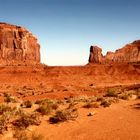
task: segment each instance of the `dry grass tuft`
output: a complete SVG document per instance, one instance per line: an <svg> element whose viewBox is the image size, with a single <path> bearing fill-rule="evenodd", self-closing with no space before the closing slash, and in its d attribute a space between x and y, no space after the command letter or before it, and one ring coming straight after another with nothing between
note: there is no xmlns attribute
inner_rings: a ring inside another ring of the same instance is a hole
<svg viewBox="0 0 140 140"><path fill-rule="evenodd" d="M22 129L26 129L28 126L33 125L40 125L41 121L39 116L38 113L35 113L31 114L23 112L23 114L22 112L18 119L16 119L13 123L13 125L17 128Z"/></svg>
<svg viewBox="0 0 140 140"><path fill-rule="evenodd" d="M85 108L99 108L100 104L101 103L95 102L96 103L87 102L89 103L84 103L86 104L82 106Z"/></svg>
<svg viewBox="0 0 140 140"><path fill-rule="evenodd" d="M55 115L53 117L49 117L51 118L49 119L50 123L54 123L63 122L69 120L75 120L76 117L77 119L78 115L77 109L64 109L66 110L62 110L56 111Z"/></svg>
<svg viewBox="0 0 140 140"><path fill-rule="evenodd" d="M21 105L22 107L27 108L31 108L32 106L32 102L28 100L26 101L24 101Z"/></svg>

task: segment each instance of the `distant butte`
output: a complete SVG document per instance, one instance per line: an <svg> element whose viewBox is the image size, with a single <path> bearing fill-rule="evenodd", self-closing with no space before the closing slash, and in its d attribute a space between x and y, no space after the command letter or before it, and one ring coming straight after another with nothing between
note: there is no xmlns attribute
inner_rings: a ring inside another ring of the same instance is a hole
<svg viewBox="0 0 140 140"><path fill-rule="evenodd" d="M37 41L36 37L32 35L32 33L27 30L23 27L18 26L14 25L12 25L5 23L0 23L0 65L32 65L39 64L40 62L40 46L37 42Z"/></svg>
<svg viewBox="0 0 140 140"><path fill-rule="evenodd" d="M117 50L114 52L106 52L108 53L104 56L103 57L102 50L100 47L95 46L91 46L90 49L89 63L91 64L96 63L104 64L117 63L127 63L136 62L140 62L140 40L137 40L132 43L126 45L122 48Z"/></svg>

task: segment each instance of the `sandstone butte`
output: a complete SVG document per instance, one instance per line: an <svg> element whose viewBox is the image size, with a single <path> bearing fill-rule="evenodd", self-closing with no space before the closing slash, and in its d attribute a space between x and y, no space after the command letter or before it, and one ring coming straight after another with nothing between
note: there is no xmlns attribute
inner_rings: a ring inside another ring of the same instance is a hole
<svg viewBox="0 0 140 140"><path fill-rule="evenodd" d="M39 64L40 62L40 46L37 42L37 38L36 37L32 35L33 34L24 28L19 26L7 24L8 23L0 23L0 65L32 65Z"/></svg>
<svg viewBox="0 0 140 140"><path fill-rule="evenodd" d="M133 42L124 46L123 48L119 49L114 52L107 52L107 53L104 57L102 53L102 49L99 47L95 46L91 46L90 49L89 63L93 64L96 63L104 64L117 63L127 63L140 62L140 40L137 40Z"/></svg>

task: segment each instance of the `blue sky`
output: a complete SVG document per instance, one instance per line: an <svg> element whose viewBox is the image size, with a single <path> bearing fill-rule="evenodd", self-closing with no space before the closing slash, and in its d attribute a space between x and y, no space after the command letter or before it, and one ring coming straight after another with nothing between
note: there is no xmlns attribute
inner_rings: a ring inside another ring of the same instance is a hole
<svg viewBox="0 0 140 140"><path fill-rule="evenodd" d="M102 47L104 55L108 49L109 50L113 51L116 49L121 47L127 43L131 42L135 40L140 39L140 0L0 0L0 21L23 26L30 30L34 34L36 35L39 40L41 47L41 62L50 65L83 65L88 62L89 50L90 45L97 45Z"/></svg>

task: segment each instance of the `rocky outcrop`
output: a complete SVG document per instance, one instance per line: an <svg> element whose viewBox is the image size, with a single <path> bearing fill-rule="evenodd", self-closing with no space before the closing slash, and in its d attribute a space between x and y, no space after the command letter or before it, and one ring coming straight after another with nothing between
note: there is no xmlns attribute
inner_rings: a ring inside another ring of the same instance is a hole
<svg viewBox="0 0 140 140"><path fill-rule="evenodd" d="M96 46L91 46L90 49L90 53L89 62L94 63L100 63L101 62L103 57L102 53L102 49Z"/></svg>
<svg viewBox="0 0 140 140"><path fill-rule="evenodd" d="M40 46L37 42L37 41L36 37L31 34L33 33L31 33L24 28L19 26L12 25L4 23L0 23L0 65L24 65L22 64L28 65L32 65L39 64L40 62Z"/></svg>
<svg viewBox="0 0 140 140"><path fill-rule="evenodd" d="M90 51L89 63L123 63L140 62L140 40L137 40L130 44L128 44L122 48L117 50L114 52L107 52L107 53L104 57L102 54L102 49L96 46L91 46Z"/></svg>

